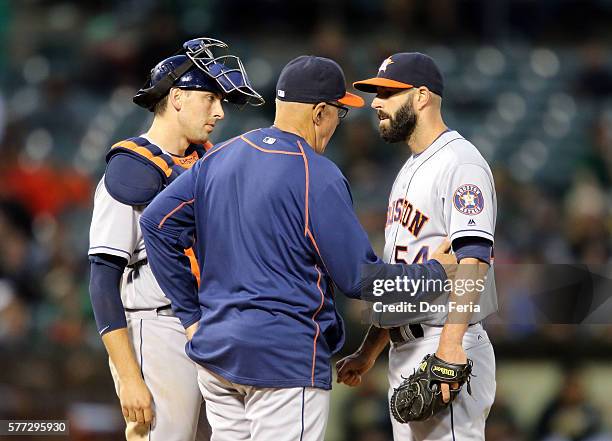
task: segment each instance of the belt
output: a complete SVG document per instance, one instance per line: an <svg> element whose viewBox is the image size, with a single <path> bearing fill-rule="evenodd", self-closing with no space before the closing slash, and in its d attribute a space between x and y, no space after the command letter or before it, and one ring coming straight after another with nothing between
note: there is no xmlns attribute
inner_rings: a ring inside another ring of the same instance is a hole
<svg viewBox="0 0 612 441"><path fill-rule="evenodd" d="M152 311L156 312L158 316L161 316L176 317L171 307L171 305L166 305L156 308L147 308L137 309L125 308L125 311L129 312Z"/></svg>
<svg viewBox="0 0 612 441"><path fill-rule="evenodd" d="M390 328L389 331L390 340L395 344L399 344L419 338L422 338L424 335L424 330L422 324L410 324L408 325ZM409 331L411 335L407 335Z"/></svg>
<svg viewBox="0 0 612 441"><path fill-rule="evenodd" d="M148 260L146 256L145 258L142 259L129 265L126 266L131 269L136 269L148 264Z"/></svg>

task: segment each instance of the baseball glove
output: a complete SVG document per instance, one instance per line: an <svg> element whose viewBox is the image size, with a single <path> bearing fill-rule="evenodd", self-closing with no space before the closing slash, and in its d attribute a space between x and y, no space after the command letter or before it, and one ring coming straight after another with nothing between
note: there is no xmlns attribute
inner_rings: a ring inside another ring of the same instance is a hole
<svg viewBox="0 0 612 441"><path fill-rule="evenodd" d="M466 364L455 364L446 362L432 354L428 354L423 360L416 371L401 383L399 387L395 389L390 400L390 410L395 419L401 423L406 423L410 421L424 421L446 408L458 395L463 384L467 382L467 391L471 395L470 379L473 363L469 358ZM444 403L441 388L441 383L459 383L459 388L450 390L451 397L449 403Z"/></svg>

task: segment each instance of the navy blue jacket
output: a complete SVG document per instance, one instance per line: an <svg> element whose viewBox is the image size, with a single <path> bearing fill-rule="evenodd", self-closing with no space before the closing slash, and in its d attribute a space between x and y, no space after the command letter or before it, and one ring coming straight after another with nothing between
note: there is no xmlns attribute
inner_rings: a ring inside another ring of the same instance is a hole
<svg viewBox="0 0 612 441"><path fill-rule="evenodd" d="M317 153L299 136L271 127L252 131L215 146L199 161L156 197L142 215L141 224L149 261L158 281L185 328L200 320L199 329L187 347L187 353L194 361L235 383L265 387L305 387L331 388L330 356L342 347L344 340L343 323L335 308L333 284L349 297L358 298L363 284L361 273L363 264L382 264L371 248L369 241L354 212L348 183L335 164ZM194 243L201 273L199 290L183 251Z"/></svg>

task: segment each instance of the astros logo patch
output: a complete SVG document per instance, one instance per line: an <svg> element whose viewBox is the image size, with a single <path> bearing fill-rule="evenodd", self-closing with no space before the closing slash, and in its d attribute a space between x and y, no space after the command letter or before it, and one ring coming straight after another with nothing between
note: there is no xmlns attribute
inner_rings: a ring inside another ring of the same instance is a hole
<svg viewBox="0 0 612 441"><path fill-rule="evenodd" d="M453 202L456 209L463 214L468 215L476 215L483 211L484 205L484 199L481 190L476 185L470 184L462 184L455 192L453 198Z"/></svg>

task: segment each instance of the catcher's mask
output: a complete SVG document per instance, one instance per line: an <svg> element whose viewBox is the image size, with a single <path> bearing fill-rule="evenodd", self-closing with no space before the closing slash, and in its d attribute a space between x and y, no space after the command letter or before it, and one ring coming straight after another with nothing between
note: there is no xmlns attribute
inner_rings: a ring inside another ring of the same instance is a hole
<svg viewBox="0 0 612 441"><path fill-rule="evenodd" d="M227 49L228 45L221 41L209 38L197 38L184 43L182 49L176 54L158 63L151 71L149 79L133 98L133 102L140 106L152 111L157 103L167 94L172 87L191 90L203 90L222 94L225 101L241 106L248 104L255 106L264 104L263 98L251 85L241 60L235 55L222 55L216 56L212 53L213 48Z"/></svg>

